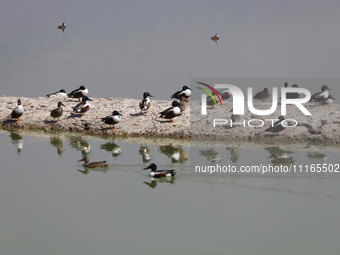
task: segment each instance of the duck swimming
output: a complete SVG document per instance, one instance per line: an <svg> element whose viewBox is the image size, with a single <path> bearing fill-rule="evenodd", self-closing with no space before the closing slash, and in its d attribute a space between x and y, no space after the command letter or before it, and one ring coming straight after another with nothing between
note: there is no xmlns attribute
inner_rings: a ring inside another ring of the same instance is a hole
<svg viewBox="0 0 340 255"><path fill-rule="evenodd" d="M84 157L84 158L76 162L86 161L85 162L83 165L85 167L91 168L96 167L105 167L109 165L106 162L108 161L103 161L93 162L89 163L89 159L88 157Z"/></svg>
<svg viewBox="0 0 340 255"><path fill-rule="evenodd" d="M179 106L183 105L177 102L178 101L173 101L172 103L172 107L171 107L167 109L162 112L160 112L160 118L170 119L170 122L175 122L172 119L180 115L181 114L181 110L180 110Z"/></svg>
<svg viewBox="0 0 340 255"><path fill-rule="evenodd" d="M157 170L157 165L153 163L147 167L142 170L144 170L151 169L151 173L150 171L149 176L156 178L167 177L171 177L175 176L176 172L175 170Z"/></svg>
<svg viewBox="0 0 340 255"><path fill-rule="evenodd" d="M279 158L277 153L274 153L269 157L266 159L273 158L271 161L273 163L292 163L296 160L293 159L293 157L287 158Z"/></svg>
<svg viewBox="0 0 340 255"><path fill-rule="evenodd" d="M217 44L219 41L219 34L218 33L216 34L212 37L211 36L211 40L216 42Z"/></svg>
<svg viewBox="0 0 340 255"><path fill-rule="evenodd" d="M58 108L55 109L50 112L52 113L49 115L55 119L56 117L58 122L60 120L58 119L62 116L63 112L63 108L60 106L65 106L62 102L58 102Z"/></svg>
<svg viewBox="0 0 340 255"><path fill-rule="evenodd" d="M116 111L113 111L112 115L108 116L104 118L102 118L102 122L106 123L104 124L109 124L111 129L117 129L119 128L113 126L121 121L121 119L122 113L121 115L118 111L114 110ZM113 127L110 126L112 125Z"/></svg>
<svg viewBox="0 0 340 255"><path fill-rule="evenodd" d="M64 31L66 28L66 23L64 22L63 21L62 25L58 26L58 29L60 29Z"/></svg>

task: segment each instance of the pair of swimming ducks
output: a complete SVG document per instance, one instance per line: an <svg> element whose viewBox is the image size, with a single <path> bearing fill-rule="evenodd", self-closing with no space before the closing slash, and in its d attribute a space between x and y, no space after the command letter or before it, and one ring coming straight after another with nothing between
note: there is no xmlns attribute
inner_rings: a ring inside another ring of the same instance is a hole
<svg viewBox="0 0 340 255"><path fill-rule="evenodd" d="M175 176L176 172L175 170L158 170L156 164L152 163L147 167L142 170L152 169L151 170L149 174L150 177L158 178L167 177L171 177ZM93 162L89 162L89 158L88 157L84 157L84 158L78 161L79 162L83 161L86 162L82 165L85 167L90 168L102 167L106 167L108 166L107 161L101 161Z"/></svg>

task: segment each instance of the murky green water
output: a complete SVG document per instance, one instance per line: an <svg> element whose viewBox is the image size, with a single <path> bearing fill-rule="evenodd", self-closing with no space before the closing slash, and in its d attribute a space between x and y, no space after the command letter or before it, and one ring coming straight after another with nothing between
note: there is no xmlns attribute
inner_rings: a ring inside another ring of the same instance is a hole
<svg viewBox="0 0 340 255"><path fill-rule="evenodd" d="M338 148L323 146L318 153L313 144L306 148L294 147L290 150L285 149L287 145L261 144L239 144L239 155L236 145L219 143L211 150L210 145L203 147L197 143L178 140L144 139L132 138L112 141L99 138L66 133L47 134L40 132L2 130L0 134L1 165L0 178L0 244L3 254L136 254L185 254L223 254L227 251L234 254L337 254L340 247L338 240L339 226L338 214L340 207L340 174L321 173L307 174L248 174L240 173L198 174L193 171L195 165L219 164L240 166L245 163L256 165L269 163L269 150L296 157L296 164L326 163L331 164L338 162ZM174 179L151 180L143 169L152 162L164 169L177 169L177 174ZM76 161L87 155L91 161L108 160L108 168L87 169Z"/></svg>

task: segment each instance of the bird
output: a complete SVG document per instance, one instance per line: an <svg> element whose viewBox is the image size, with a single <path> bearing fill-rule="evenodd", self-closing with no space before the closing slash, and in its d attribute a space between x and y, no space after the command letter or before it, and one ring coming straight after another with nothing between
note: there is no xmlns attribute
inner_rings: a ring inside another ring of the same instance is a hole
<svg viewBox="0 0 340 255"><path fill-rule="evenodd" d="M267 129L264 131L271 132L277 132L279 137L280 136L282 136L278 133L284 130L285 128L282 124L283 120L284 122L284 118L283 116L279 116L278 121L276 122L271 126Z"/></svg>
<svg viewBox="0 0 340 255"><path fill-rule="evenodd" d="M21 121L23 120L19 118L23 115L24 111L23 107L21 103L21 101L22 100L18 99L18 106L14 109L13 110L11 114L11 118L16 119L18 120L14 123L19 123L17 122Z"/></svg>
<svg viewBox="0 0 340 255"><path fill-rule="evenodd" d="M64 22L63 21L62 25L58 26L58 29L60 29L64 31L66 28L66 23Z"/></svg>
<svg viewBox="0 0 340 255"><path fill-rule="evenodd" d="M171 107L167 109L162 112L160 112L160 118L170 119L170 122L175 122L172 119L180 115L181 114L181 110L180 110L179 106L183 105L176 101L173 101L172 103L172 107Z"/></svg>
<svg viewBox="0 0 340 255"><path fill-rule="evenodd" d="M233 109L231 109L230 112L232 112L231 118L232 122L231 127L233 126L236 127L234 126L239 125L242 117L241 115L235 114L233 113Z"/></svg>
<svg viewBox="0 0 340 255"><path fill-rule="evenodd" d="M219 91L220 96L221 94L221 99L224 100L225 100L229 99L232 95L231 91L228 89L224 89L226 90Z"/></svg>
<svg viewBox="0 0 340 255"><path fill-rule="evenodd" d="M151 104L151 102L149 98L147 97L154 97L147 92L144 92L142 101L139 104L139 106L141 110L141 115L146 114Z"/></svg>
<svg viewBox="0 0 340 255"><path fill-rule="evenodd" d="M108 161L103 161L93 162L89 163L89 159L88 157L84 157L84 158L76 162L86 161L85 162L83 165L85 167L91 168L94 167L92 168L97 167L105 167L109 165L106 162Z"/></svg>
<svg viewBox="0 0 340 255"><path fill-rule="evenodd" d="M329 93L329 96L323 101L319 103L322 105L328 105L333 104L333 100L335 100L335 98L333 98Z"/></svg>
<svg viewBox="0 0 340 255"><path fill-rule="evenodd" d="M46 95L47 97L54 96L63 96L64 97L65 96L66 98L67 95L65 90L63 89L59 90L61 91L56 92Z"/></svg>
<svg viewBox="0 0 340 255"><path fill-rule="evenodd" d="M83 86L78 87L80 88L73 90L70 94L69 92L68 97L73 98L78 98L79 102L81 102L80 99L87 95L89 91L88 90L88 89Z"/></svg>
<svg viewBox="0 0 340 255"><path fill-rule="evenodd" d="M318 92L311 96L310 102L316 102L316 106L317 105L318 101L320 106L320 102L321 102L328 98L329 94L330 93L326 90L332 90L329 88L325 85L324 84L321 88L322 91L320 92Z"/></svg>
<svg viewBox="0 0 340 255"><path fill-rule="evenodd" d="M181 91L178 91L171 96L171 98L180 99L181 96L184 96L186 99L190 97L191 93L191 89L185 85L184 85Z"/></svg>
<svg viewBox="0 0 340 255"><path fill-rule="evenodd" d="M50 112L52 113L49 115L55 119L56 117L58 122L60 120L58 119L62 116L63 112L63 108L60 106L65 106L62 102L58 102L58 108L55 109Z"/></svg>
<svg viewBox="0 0 340 255"><path fill-rule="evenodd" d="M273 163L292 163L296 160L293 159L293 157L285 158L279 158L277 153L274 153L269 157L266 159L273 158L271 161Z"/></svg>
<svg viewBox="0 0 340 255"><path fill-rule="evenodd" d="M180 103L181 105L179 107L181 111L181 112L184 116L184 114L183 112L190 106L190 102L188 101L184 95L182 95L179 97Z"/></svg>
<svg viewBox="0 0 340 255"><path fill-rule="evenodd" d="M296 92L289 92L291 93L286 93L286 98L289 99L296 99L300 97L300 93ZM298 86L299 85L295 84L291 86L294 88L298 88Z"/></svg>
<svg viewBox="0 0 340 255"><path fill-rule="evenodd" d="M213 98L210 97L209 100L208 98L206 104L213 107L211 108L213 109L218 109L216 108L215 108L215 104L216 106L219 102L220 104L220 102L217 96L214 92L212 92ZM218 90L217 92L221 98L222 95L219 92ZM215 103L216 101L216 105Z"/></svg>
<svg viewBox="0 0 340 255"><path fill-rule="evenodd" d="M119 129L116 127L114 127L114 125L120 122L121 120L122 113L121 115L118 111L114 110L112 114L113 115L107 116L106 117L101 119L101 121L105 123L105 124L109 124L111 129ZM113 125L113 126L112 128L111 125Z"/></svg>
<svg viewBox="0 0 340 255"><path fill-rule="evenodd" d="M219 41L219 34L218 33L216 34L212 37L211 36L211 40L216 42L217 44Z"/></svg>
<svg viewBox="0 0 340 255"><path fill-rule="evenodd" d="M253 98L256 99L261 100L261 102L265 102L265 99L269 98L271 95L271 93L269 89L267 88L263 88L265 89L261 91L256 94Z"/></svg>
<svg viewBox="0 0 340 255"><path fill-rule="evenodd" d="M74 107L72 108L74 109L73 112L75 113L79 113L83 115L81 116L85 116L85 111L86 113L89 109L90 111L90 103L87 101L93 101L93 100L88 98L87 96L83 96L82 100L83 101L79 103Z"/></svg>
<svg viewBox="0 0 340 255"><path fill-rule="evenodd" d="M156 178L167 177L171 177L175 176L176 172L175 170L157 170L157 165L153 163L147 167L142 170L144 170L151 169L149 176Z"/></svg>

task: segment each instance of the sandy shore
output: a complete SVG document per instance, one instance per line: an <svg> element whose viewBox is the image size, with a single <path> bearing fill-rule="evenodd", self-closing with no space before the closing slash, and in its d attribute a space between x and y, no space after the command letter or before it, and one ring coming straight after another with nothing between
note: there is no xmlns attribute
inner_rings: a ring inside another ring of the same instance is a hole
<svg viewBox="0 0 340 255"><path fill-rule="evenodd" d="M90 101L91 109L82 118L80 114L72 114L74 106L78 103L77 99L62 98L54 97L49 98L45 97L31 98L20 97L24 109L24 113L21 121L17 123L13 120L9 120L9 116L14 108L17 106L17 100L20 99L16 97L0 96L0 107L2 114L1 122L3 127L12 127L24 129L41 129L47 131L55 130L56 131L69 131L80 132L91 135L110 136L134 136L157 137L190 138L189 128L190 124L189 115L189 109L187 109L187 114L174 119L175 123L170 123L169 120L159 118L159 112L171 107L171 101L152 100L152 104L147 114L142 116L140 113L139 104L140 100L115 98L90 98L94 101ZM118 129L111 130L108 125L102 122L101 118L105 117L112 114L113 110L116 110L123 114L121 122L115 125ZM65 106L63 115L58 122L50 117L50 112L57 107L58 101L62 101Z"/></svg>
<svg viewBox="0 0 340 255"><path fill-rule="evenodd" d="M9 115L17 105L18 97L0 96L0 107L2 114L1 122L3 127L8 128L35 129L47 131L69 131L92 135L119 137L131 137L135 136L173 138L208 140L269 141L296 142L302 141L331 143L336 144L340 143L340 105L330 105L316 108L314 104L305 104L306 108L311 112L313 116L305 116L294 106L287 106L287 118L299 121L297 127L287 128L282 132L282 136L264 131L271 124L266 119L276 118L281 115L280 105L275 112L269 116L261 116L255 115L246 110L243 119L247 121L251 119L262 119L266 125L257 128L249 127L232 127L228 124L213 127L213 119L225 119L229 121L231 117L232 102L224 102L223 106L217 105L218 110L207 109L208 115L204 116L200 114L201 109L200 102L194 101L186 111L184 115L174 118L175 122L171 123L165 119L159 118L160 112L170 107L172 101L160 100L152 100L152 105L146 115L141 115L139 109L140 100L116 98L91 98L91 108L82 118L80 114L72 114L73 108L78 102L76 99L49 97L30 98L20 97L25 112L18 123L13 120L9 120ZM111 130L108 125L102 122L101 118L110 115L114 109L123 114L121 123L115 125L119 129ZM64 103L64 113L59 122L50 117L50 112L57 107L59 100ZM269 109L272 103L255 103L254 108L259 109Z"/></svg>

